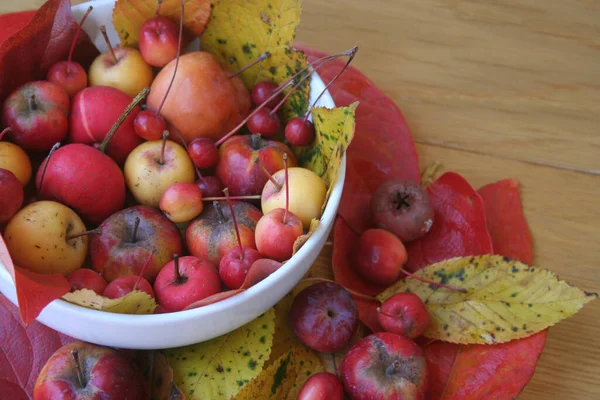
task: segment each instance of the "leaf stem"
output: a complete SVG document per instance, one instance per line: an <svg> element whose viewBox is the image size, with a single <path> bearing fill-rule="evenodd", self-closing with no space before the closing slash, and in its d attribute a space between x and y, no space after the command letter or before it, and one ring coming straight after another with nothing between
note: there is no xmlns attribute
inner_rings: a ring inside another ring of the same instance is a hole
<svg viewBox="0 0 600 400"><path fill-rule="evenodd" d="M462 288L458 288L438 282L433 281L416 275L402 268L399 270L411 278L425 283L443 288L453 291L462 292L460 293L465 293L469 292L466 289Z"/></svg>
<svg viewBox="0 0 600 400"><path fill-rule="evenodd" d="M247 70L248 69L262 61L270 57L272 55L268 52L263 52L260 56L234 73L233 72L230 76L229 74L229 79L231 79Z"/></svg>

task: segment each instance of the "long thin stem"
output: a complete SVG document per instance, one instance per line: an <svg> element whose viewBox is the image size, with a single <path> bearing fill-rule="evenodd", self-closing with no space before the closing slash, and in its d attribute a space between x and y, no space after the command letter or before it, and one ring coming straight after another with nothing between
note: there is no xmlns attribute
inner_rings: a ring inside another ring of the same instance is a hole
<svg viewBox="0 0 600 400"><path fill-rule="evenodd" d="M79 358L78 350L74 348L71 352L73 358L75 363L77 374L78 380L81 388L84 388L87 384L87 383L84 376Z"/></svg>
<svg viewBox="0 0 600 400"><path fill-rule="evenodd" d="M260 62L261 62L271 56L272 55L268 52L264 52L257 58L234 73L229 76L229 79L231 79L247 70L248 69Z"/></svg>
<svg viewBox="0 0 600 400"><path fill-rule="evenodd" d="M115 53L107 34L106 29L107 28L103 25L99 28L103 36L106 43L113 58L115 64L119 63Z"/></svg>
<svg viewBox="0 0 600 400"><path fill-rule="evenodd" d="M287 216L288 216L289 204L289 183L288 170L287 153L284 153L283 156L284 167L285 177L285 187L286 191L285 208L284 216L282 221L284 225L286 224Z"/></svg>
<svg viewBox="0 0 600 400"><path fill-rule="evenodd" d="M11 127L7 127L3 129L0 133L0 140L2 140L2 139L6 133L7 133L13 129Z"/></svg>
<svg viewBox="0 0 600 400"><path fill-rule="evenodd" d="M140 218L139 217L135 217L134 223L134 227L133 228L130 242L133 243L137 242L136 241L137 232L139 227L140 222Z"/></svg>
<svg viewBox="0 0 600 400"><path fill-rule="evenodd" d="M163 133L162 138L162 144L160 156L159 160L159 164L162 165L164 164L164 157L167 139L169 135L169 131L165 130Z"/></svg>
<svg viewBox="0 0 600 400"><path fill-rule="evenodd" d="M177 254L173 254L174 268L174 282L176 283L180 281L181 279L181 277L179 269L179 255Z"/></svg>
<svg viewBox="0 0 600 400"><path fill-rule="evenodd" d="M179 32L177 52L176 61L173 73L171 80L160 105L156 111L156 115L159 115L161 110L165 103L167 98L175 79L178 68L179 60L181 51L181 47L183 30L184 8L184 0L181 0L181 8Z"/></svg>
<svg viewBox="0 0 600 400"><path fill-rule="evenodd" d="M157 0L157 6L156 10L155 17L158 17L159 15L162 3L163 0Z"/></svg>
<svg viewBox="0 0 600 400"><path fill-rule="evenodd" d="M229 196L229 192L228 188L226 188L222 190L225 193L228 206L229 207L234 227L240 252L240 260L243 260L243 251L241 239L237 222L234 210Z"/></svg>
<svg viewBox="0 0 600 400"><path fill-rule="evenodd" d="M38 191L40 193L42 193L43 185L46 172L48 165L53 154L60 146L60 142L56 142L53 146L49 152L48 156L44 165L44 166L40 180Z"/></svg>
<svg viewBox="0 0 600 400"><path fill-rule="evenodd" d="M132 101L127 107L117 121L113 125L100 145L99 150L104 153L106 152L106 149L110 141L118 129L133 110L150 92L150 87L145 87Z"/></svg>
<svg viewBox="0 0 600 400"><path fill-rule="evenodd" d="M67 241L92 234L102 234L102 232L100 228L95 228L97 229L90 230L67 236L66 239Z"/></svg>
<svg viewBox="0 0 600 400"><path fill-rule="evenodd" d="M438 282L433 281L413 274L405 269L402 268L399 270L408 276L416 280L436 286L448 289L448 290L455 291L463 293L467 293L468 291L466 289L462 288L458 288Z"/></svg>
<svg viewBox="0 0 600 400"><path fill-rule="evenodd" d="M155 252L155 249L153 249L151 253L147 259L143 267L140 272L140 274L137 280L132 289L132 291L135 291L137 288L146 270L150 264L152 260L152 258Z"/></svg>
<svg viewBox="0 0 600 400"><path fill-rule="evenodd" d="M259 165L259 166L267 176L271 183L277 187L278 191L282 190L282 185L281 185L276 181L272 175L261 162L259 156L255 157L253 161Z"/></svg>
<svg viewBox="0 0 600 400"><path fill-rule="evenodd" d="M245 200L259 200L261 199L261 195L249 195L247 196L229 196L230 201L231 200L240 200L244 201ZM207 197L202 199L202 201L208 201L206 202L213 201L223 201L227 199L226 197Z"/></svg>
<svg viewBox="0 0 600 400"><path fill-rule="evenodd" d="M77 30L74 36L72 44L69 52L66 72L68 76L70 73L70 67L74 51L79 34L86 19L90 13L93 9L93 7L89 6L77 27Z"/></svg>

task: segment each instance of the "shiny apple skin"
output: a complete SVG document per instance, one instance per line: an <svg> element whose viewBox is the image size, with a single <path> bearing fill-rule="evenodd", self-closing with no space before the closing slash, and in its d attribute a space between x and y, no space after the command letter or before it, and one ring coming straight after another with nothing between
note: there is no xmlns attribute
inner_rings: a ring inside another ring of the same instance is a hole
<svg viewBox="0 0 600 400"><path fill-rule="evenodd" d="M344 400L344 392L342 384L336 376L328 372L320 372L310 376L308 380L303 385L296 400Z"/></svg>
<svg viewBox="0 0 600 400"><path fill-rule="evenodd" d="M272 174L284 168L283 153L288 155L288 167L297 167L297 162L291 150L281 142L261 139L259 135L243 135L232 137L224 142L219 148L219 158L216 168L215 174L229 190L231 195L235 196L252 195L260 195L269 178L255 160L258 158L267 171Z"/></svg>
<svg viewBox="0 0 600 400"><path fill-rule="evenodd" d="M84 289L88 289L93 291L99 295L102 295L107 285L106 280L99 274L95 271L91 269L87 268L81 268L76 270L67 276L67 279L69 283L71 292L78 290Z"/></svg>
<svg viewBox="0 0 600 400"><path fill-rule="evenodd" d="M138 205L120 211L112 215L100 225L101 234L92 236L90 242L90 257L93 268L102 275L109 282L120 276L128 275L139 276L150 255L154 250L150 263L146 269L143 277L153 283L160 269L168 262L173 259L173 254L181 254L183 250L182 239L178 228L159 211L150 207ZM136 216L140 221L136 235L135 242L131 241Z"/></svg>
<svg viewBox="0 0 600 400"><path fill-rule="evenodd" d="M139 48L143 58L149 64L156 67L163 67L176 58L179 39L179 26L167 18L162 16L158 16L147 20L143 23L140 29Z"/></svg>
<svg viewBox="0 0 600 400"><path fill-rule="evenodd" d="M60 86L47 81L33 81L23 85L7 97L2 108L2 125L13 128L5 135L27 152L48 152L56 142L60 142L66 137L68 129L68 119L70 104L69 97L66 91ZM36 100L29 101L33 95Z"/></svg>
<svg viewBox="0 0 600 400"><path fill-rule="evenodd" d="M139 291L147 293L150 297L154 298L154 293L151 285L144 277L130 276L120 276L108 284L103 292L103 296L113 299L120 298L130 293L135 289Z"/></svg>
<svg viewBox="0 0 600 400"><path fill-rule="evenodd" d="M298 237L303 234L303 225L301 220L291 212L285 213L285 209L277 208L264 215L258 222L256 227L255 236L257 250L268 258L282 262L291 258L293 251L293 246Z"/></svg>
<svg viewBox="0 0 600 400"><path fill-rule="evenodd" d="M32 165L28 155L22 148L13 143L2 141L0 144L0 168L7 169L14 173L23 186L26 186L30 181L32 174Z"/></svg>
<svg viewBox="0 0 600 400"><path fill-rule="evenodd" d="M104 400L108 399L131 400L142 400L146 398L145 382L143 376L134 364L121 351L107 347L77 341L66 345L57 350L48 360L37 378L33 391L33 400ZM76 364L72 354L72 350L77 350L85 381L85 385L80 385Z"/></svg>
<svg viewBox="0 0 600 400"><path fill-rule="evenodd" d="M248 114L251 106L250 94L239 76L230 78L231 72L221 64L217 58L209 53L201 51L195 51L180 56L176 77L161 112L163 116L180 131L187 143L198 137L207 137L216 141L222 137L243 121ZM173 60L158 73L152 84L147 103L152 109L158 109L164 97L174 72L176 60Z"/></svg>
<svg viewBox="0 0 600 400"><path fill-rule="evenodd" d="M48 70L47 76L47 80L60 86L65 90L70 98L71 98L78 92L82 90L86 87L88 82L87 78L87 74L84 68L79 63L71 61L59 61Z"/></svg>
<svg viewBox="0 0 600 400"><path fill-rule="evenodd" d="M91 65L88 72L89 86L109 86L114 87L124 92L132 98L136 96L146 87L151 85L153 78L153 73L152 68L143 58L139 50L129 47L118 47L113 50L118 61L116 64L110 51L105 52L97 56Z"/></svg>
<svg viewBox="0 0 600 400"><path fill-rule="evenodd" d="M6 169L0 168L0 224L7 222L16 214L23 204L24 198L24 191L21 183L13 173L13 172Z"/></svg>

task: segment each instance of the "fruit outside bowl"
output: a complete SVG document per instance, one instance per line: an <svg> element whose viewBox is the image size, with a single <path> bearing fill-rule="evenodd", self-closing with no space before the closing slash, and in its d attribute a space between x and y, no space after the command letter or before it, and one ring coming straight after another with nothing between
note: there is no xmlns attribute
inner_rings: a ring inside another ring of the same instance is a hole
<svg viewBox="0 0 600 400"><path fill-rule="evenodd" d="M248 290L228 299L200 308L179 312L151 315L126 315L99 311L78 306L59 299L49 303L36 319L51 328L78 339L101 345L137 349L162 349L182 346L208 340L227 333L251 321L272 307L298 283L314 262L324 245L334 223L343 188L346 166L346 159L344 155L331 196L320 220L320 226L296 254L277 271ZM108 34L114 44L120 42L116 33L110 22L114 0L98 0L72 7L75 18L79 20L89 5L93 5L94 9L84 24L84 29L101 52L107 50L98 28L106 23ZM0 262L0 291L17 305L17 299L13 279ZM313 73L311 84L311 103L325 87L322 81L317 75ZM321 98L318 105L328 107L335 107L332 97L327 91ZM189 46L199 46L197 41Z"/></svg>

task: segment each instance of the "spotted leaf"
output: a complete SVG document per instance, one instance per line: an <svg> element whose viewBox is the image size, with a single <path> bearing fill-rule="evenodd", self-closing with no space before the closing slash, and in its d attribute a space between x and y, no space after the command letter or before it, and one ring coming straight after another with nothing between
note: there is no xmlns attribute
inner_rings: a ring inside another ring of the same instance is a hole
<svg viewBox="0 0 600 400"><path fill-rule="evenodd" d="M114 299L98 295L94 291L87 289L83 289L65 294L62 299L74 304L93 309L109 312L124 314L153 314L157 305L156 300L146 293L138 290L133 291L120 298Z"/></svg>
<svg viewBox="0 0 600 400"><path fill-rule="evenodd" d="M485 255L484 256L455 258L428 266L416 273L418 276L467 290L466 293L445 289L410 278L400 281L380 294L378 298L383 301L397 292L412 292L418 295L425 303L431 318L429 327L423 335L429 338L463 344L488 344L503 343L515 339L527 337L541 331L574 314L588 302L599 297L594 293L587 293L558 278L553 272L536 267L529 267L524 263L499 256Z"/></svg>

